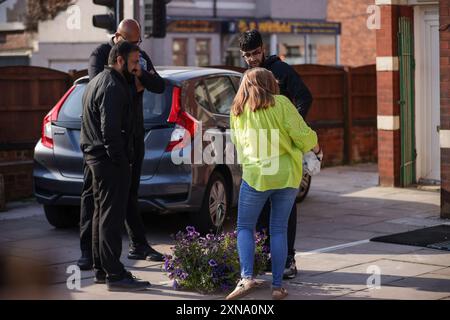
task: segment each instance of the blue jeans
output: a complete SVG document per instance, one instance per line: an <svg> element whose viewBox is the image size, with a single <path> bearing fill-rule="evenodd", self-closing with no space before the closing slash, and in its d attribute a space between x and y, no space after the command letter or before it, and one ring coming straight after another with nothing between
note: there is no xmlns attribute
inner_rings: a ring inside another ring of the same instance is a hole
<svg viewBox="0 0 450 320"><path fill-rule="evenodd" d="M243 180L241 185L239 198L237 228L237 242L240 261L241 273L241 278L252 278L253 274L255 247L255 227L259 216L266 201L270 199L272 204L270 218L270 241L273 279L272 284L273 289L282 287L282 278L287 256L287 229L289 216L299 189L293 188L277 189L260 192L251 187Z"/></svg>

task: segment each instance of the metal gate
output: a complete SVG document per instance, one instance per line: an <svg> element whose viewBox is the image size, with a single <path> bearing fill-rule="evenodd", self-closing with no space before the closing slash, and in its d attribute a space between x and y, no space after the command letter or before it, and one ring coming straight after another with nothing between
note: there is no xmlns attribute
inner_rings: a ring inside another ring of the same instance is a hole
<svg viewBox="0 0 450 320"><path fill-rule="evenodd" d="M415 174L416 159L415 144L415 134L414 95L414 48L412 26L411 18L406 17L401 17L399 21L399 31L398 35L399 47L400 87L400 121L401 143L401 186L404 187L414 184L416 179Z"/></svg>

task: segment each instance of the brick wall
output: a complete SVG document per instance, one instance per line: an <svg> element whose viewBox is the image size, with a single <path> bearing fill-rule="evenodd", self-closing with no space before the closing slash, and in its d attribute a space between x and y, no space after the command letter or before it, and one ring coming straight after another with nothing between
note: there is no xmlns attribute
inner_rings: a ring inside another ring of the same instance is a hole
<svg viewBox="0 0 450 320"><path fill-rule="evenodd" d="M17 32L12 32L4 33L6 38L4 43L0 43L0 51L12 50L25 49L31 49L32 45L32 35L29 33L25 33L21 31Z"/></svg>
<svg viewBox="0 0 450 320"><path fill-rule="evenodd" d="M354 126L352 129L352 162L355 163L373 162L377 162L378 158L377 135L377 130L376 126L371 127L365 126L364 127Z"/></svg>
<svg viewBox="0 0 450 320"><path fill-rule="evenodd" d="M327 19L330 21L341 22L342 27L341 42L341 65L352 66L359 66L363 65L374 64L376 59L376 31L367 29L367 21L368 17L367 10L368 6L373 5L375 0L328 0Z"/></svg>
<svg viewBox="0 0 450 320"><path fill-rule="evenodd" d="M32 190L33 150L31 149L20 149L18 150L4 150L0 151L0 173L3 177L4 187L4 197L6 201L11 201L32 196Z"/></svg>
<svg viewBox="0 0 450 320"><path fill-rule="evenodd" d="M322 128L320 129L315 129L316 133L317 133L319 142L323 150L324 155L323 164L325 166L331 166L342 165L344 162L344 151L343 147L344 143L344 132L343 128Z"/></svg>
<svg viewBox="0 0 450 320"><path fill-rule="evenodd" d="M317 50L317 64L324 65L335 65L336 61L336 49L334 45L318 45Z"/></svg>
<svg viewBox="0 0 450 320"><path fill-rule="evenodd" d="M400 128L398 126L400 114L400 108L398 102L400 99L400 76L398 66L398 31L399 17L407 15L412 16L412 7L395 5L381 5L381 29L377 30L376 35L377 58L380 59L377 63L377 111L378 117L384 119L378 123L379 127L378 134L378 162L380 181L381 186L400 186L401 144Z"/></svg>
<svg viewBox="0 0 450 320"><path fill-rule="evenodd" d="M439 3L440 26L444 29L440 32L440 73L441 77L440 82L440 115L440 121L441 130L450 130L450 44L450 0L441 0ZM450 150L449 145L445 147L441 148L441 218L450 218Z"/></svg>

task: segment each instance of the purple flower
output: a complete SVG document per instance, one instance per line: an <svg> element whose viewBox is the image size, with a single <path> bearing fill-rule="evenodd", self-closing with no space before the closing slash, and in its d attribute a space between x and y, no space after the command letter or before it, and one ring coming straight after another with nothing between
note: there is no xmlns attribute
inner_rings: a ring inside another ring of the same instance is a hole
<svg viewBox="0 0 450 320"><path fill-rule="evenodd" d="M182 272L179 277L181 280L186 280L188 278L189 274L185 272Z"/></svg>
<svg viewBox="0 0 450 320"><path fill-rule="evenodd" d="M217 262L213 259L210 259L208 262L208 264L212 267L216 267L218 266Z"/></svg>
<svg viewBox="0 0 450 320"><path fill-rule="evenodd" d="M181 276L183 272L181 269L176 269L175 272L176 276L181 277Z"/></svg>
<svg viewBox="0 0 450 320"><path fill-rule="evenodd" d="M172 285L173 289L177 290L181 287L180 286L177 280L174 280Z"/></svg>
<svg viewBox="0 0 450 320"><path fill-rule="evenodd" d="M168 271L169 271L169 268L171 264L170 265L170 260L168 259L166 259L164 265L165 270Z"/></svg>
<svg viewBox="0 0 450 320"><path fill-rule="evenodd" d="M215 238L213 234L207 234L206 237L206 239L210 241L214 240L214 238Z"/></svg>
<svg viewBox="0 0 450 320"><path fill-rule="evenodd" d="M187 226L186 229L187 232L190 233L194 233L196 231L195 228L196 227L191 226Z"/></svg>
<svg viewBox="0 0 450 320"><path fill-rule="evenodd" d="M183 233L180 231L179 230L175 236L175 240L181 240L183 237Z"/></svg>

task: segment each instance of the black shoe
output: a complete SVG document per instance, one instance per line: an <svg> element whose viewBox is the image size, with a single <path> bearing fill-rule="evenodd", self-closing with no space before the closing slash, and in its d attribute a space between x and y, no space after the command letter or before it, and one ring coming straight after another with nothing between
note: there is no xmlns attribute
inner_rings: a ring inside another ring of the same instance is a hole
<svg viewBox="0 0 450 320"><path fill-rule="evenodd" d="M105 284L106 282L106 273L102 270L95 270L94 283L99 284Z"/></svg>
<svg viewBox="0 0 450 320"><path fill-rule="evenodd" d="M283 279L287 280L288 279L294 279L297 275L297 271L296 262L294 256L288 256L285 268L283 274Z"/></svg>
<svg viewBox="0 0 450 320"><path fill-rule="evenodd" d="M148 249L146 260L151 261L159 262L163 262L164 260L164 255L156 251L156 250L149 246L149 251Z"/></svg>
<svg viewBox="0 0 450 320"><path fill-rule="evenodd" d="M130 249L128 255L128 259L137 260L145 260L161 262L164 261L164 256L160 253L155 250L151 247L147 245L147 246L130 247Z"/></svg>
<svg viewBox="0 0 450 320"><path fill-rule="evenodd" d="M127 272L124 278L120 280L117 281L113 281L106 279L106 283L107 285L108 291L135 291L144 290L151 286L150 282L146 281L143 281L139 280L135 277L129 272Z"/></svg>
<svg viewBox="0 0 450 320"><path fill-rule="evenodd" d="M77 262L77 265L80 269L81 270L85 271L90 270L93 268L93 264L92 253L91 251L82 251L82 255Z"/></svg>

